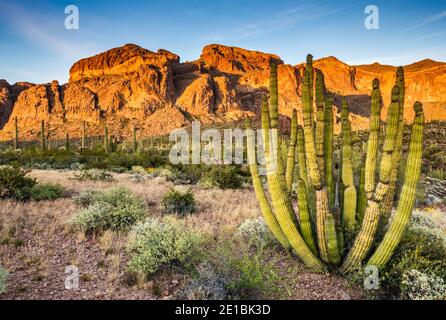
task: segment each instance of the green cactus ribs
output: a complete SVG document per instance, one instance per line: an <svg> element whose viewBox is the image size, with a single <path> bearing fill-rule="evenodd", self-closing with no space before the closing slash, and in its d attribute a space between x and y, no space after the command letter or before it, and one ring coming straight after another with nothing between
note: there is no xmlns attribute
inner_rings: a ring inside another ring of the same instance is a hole
<svg viewBox="0 0 446 320"><path fill-rule="evenodd" d="M407 164L404 181L395 217L390 224L381 243L377 243L375 238L380 221L386 223L388 206L393 203L394 191L398 182L393 173L398 172L402 151L401 143L403 132L404 74L401 68L397 70L395 86L392 91L391 101L387 115L384 138L380 144L380 116L382 101L379 81L375 78L371 84L371 106L370 129L367 144L363 144L362 167L357 178L353 166L352 130L347 99L343 96L341 106L341 143L339 152L334 147L334 105L333 94L326 89L323 72L313 67L313 57L308 54L302 82L302 127L297 120L297 106L293 109L289 142L278 141L278 85L277 66L271 65L269 101L264 99L262 109L262 124L268 188L265 190L259 176L259 167L255 160L255 141L254 134L247 135L249 158L255 193L268 226L284 248L290 248L312 271L321 272L339 267L340 272L347 273L363 266L371 248L378 247L367 263L382 268L389 260L400 240L413 207L415 191L420 174L424 118L420 102L415 104L415 121L411 131L411 140L407 156ZM297 212L292 204L297 195ZM276 163L273 158L274 154L278 154Z"/></svg>

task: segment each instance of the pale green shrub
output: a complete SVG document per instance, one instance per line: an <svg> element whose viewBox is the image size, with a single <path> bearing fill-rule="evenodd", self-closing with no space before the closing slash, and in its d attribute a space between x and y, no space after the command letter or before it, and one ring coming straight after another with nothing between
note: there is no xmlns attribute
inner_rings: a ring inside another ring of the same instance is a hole
<svg viewBox="0 0 446 320"><path fill-rule="evenodd" d="M413 269L408 271L403 274L401 284L401 296L403 299L416 300L442 300L446 298L446 285L442 278L434 275L430 275Z"/></svg>
<svg viewBox="0 0 446 320"><path fill-rule="evenodd" d="M173 263L186 264L192 257L196 257L199 250L199 245L202 239L197 234L189 229L180 221L171 216L169 216L160 221L150 218L136 225L132 230L129 236L127 247L128 252L131 253L132 257L128 265L129 271L146 277L155 272L163 266L168 266Z"/></svg>
<svg viewBox="0 0 446 320"><path fill-rule="evenodd" d="M237 235L241 237L244 241L257 247L264 247L270 244L274 243L275 239L269 228L262 217L257 217L259 218L245 220L239 227L237 231Z"/></svg>
<svg viewBox="0 0 446 320"><path fill-rule="evenodd" d="M91 205L81 211L68 222L75 228L87 233L100 233L106 230L121 231L125 231L136 223L144 218L146 214L145 210L145 206L142 200L133 194L130 190L123 188L115 188L103 193L98 194Z"/></svg>

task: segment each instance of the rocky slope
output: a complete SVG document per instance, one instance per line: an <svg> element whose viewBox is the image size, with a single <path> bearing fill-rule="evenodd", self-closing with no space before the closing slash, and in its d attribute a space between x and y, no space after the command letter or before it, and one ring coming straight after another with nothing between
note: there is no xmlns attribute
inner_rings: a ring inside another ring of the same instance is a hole
<svg viewBox="0 0 446 320"><path fill-rule="evenodd" d="M154 53L131 43L74 63L70 71L69 83L61 85L56 81L46 84L17 83L12 85L0 79L0 140L10 140L14 129L14 117L18 119L21 138L33 139L37 137L41 120L45 120L49 129L47 134L52 138L63 138L67 131L71 137L80 137L81 121L87 121L90 135L101 135L105 124L113 135L124 138L130 136L131 126L136 125L140 130L140 136L160 135L189 124L194 118L206 123L231 121L258 114L261 98L267 91L269 79L269 66L272 61L278 64L279 82L279 111L282 116L282 123L287 123L293 108L301 109L300 96L303 65L292 66L285 64L277 55L214 44L204 47L200 58L196 61L181 63L178 55L161 49ZM315 66L325 74L327 88L335 94L335 105L339 107L341 94L347 96L352 112L351 118L355 129L367 128L368 123L371 83L375 77L381 80L384 105L388 106L390 91L394 83L395 67L377 64L357 66L350 66L333 57L313 61ZM446 120L446 63L424 60L405 67L406 79L406 102L405 118L409 123L413 115L411 106L416 99L424 102L427 120ZM333 112L338 116L336 107Z"/></svg>

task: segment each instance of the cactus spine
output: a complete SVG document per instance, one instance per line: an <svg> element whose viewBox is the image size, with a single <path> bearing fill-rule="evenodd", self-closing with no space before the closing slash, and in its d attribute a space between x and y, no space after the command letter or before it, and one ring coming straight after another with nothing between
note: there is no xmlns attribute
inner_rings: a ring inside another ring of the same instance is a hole
<svg viewBox="0 0 446 320"><path fill-rule="evenodd" d="M387 263L400 241L410 217L415 202L417 186L421 172L423 141L424 116L421 102L415 102L414 109L416 114L412 128L411 137L403 187L396 212L388 230L379 246L368 262L368 264L381 268Z"/></svg>
<svg viewBox="0 0 446 320"><path fill-rule="evenodd" d="M47 150L47 147L45 135L45 123L43 119L41 122L40 139L40 144L42 152Z"/></svg>
<svg viewBox="0 0 446 320"><path fill-rule="evenodd" d="M398 150L401 107L401 94L397 85L392 91L392 97L387 116L387 123L379 168L379 181L375 183L379 143L381 97L378 80L373 80L370 133L366 147L367 153L361 173L358 200L352 165L352 135L347 102L343 98L341 111L342 129L342 144L339 171L336 177L334 167L332 98L326 94L323 77L320 71L316 71L316 84L312 85L313 68L311 64L313 58L309 56L302 84L302 93L303 127L297 124L296 112L293 112L291 135L289 144L278 145L277 128L272 126L272 113L276 119L277 105L268 107L268 101L264 100L262 107L262 124L268 188L270 196L270 202L262 185L257 164L251 160L255 157L255 145L253 132L248 135L248 151L255 192L268 225L284 247L288 245L297 256L313 271L322 272L327 270L325 263L335 266L341 265L340 272L345 273L355 270L362 264L373 245L381 214L383 200L387 196L392 180L392 171L395 166L395 150ZM415 197L415 190L420 174L423 117L421 104L415 104L416 117L412 130L405 181L395 217L382 242L368 263L382 267L389 259L400 240L412 210ZM294 175L296 175L299 221L295 219L291 191ZM344 254L344 237L348 236L352 241L357 226L360 226L355 237L350 250L342 261ZM270 86L270 103L277 101L277 84ZM312 109L313 90L317 109L315 125ZM279 148L287 150L286 156L276 156ZM277 73L270 78L277 83ZM282 164L285 159L286 163L286 173ZM297 159L298 170L293 170Z"/></svg>
<svg viewBox="0 0 446 320"><path fill-rule="evenodd" d="M14 119L14 148L16 151L19 147L19 137L18 120L16 116Z"/></svg>

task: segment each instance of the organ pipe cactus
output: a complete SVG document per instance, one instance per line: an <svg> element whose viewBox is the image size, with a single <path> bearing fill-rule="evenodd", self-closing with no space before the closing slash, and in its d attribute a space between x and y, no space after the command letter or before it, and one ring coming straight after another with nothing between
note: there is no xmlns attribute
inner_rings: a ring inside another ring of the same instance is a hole
<svg viewBox="0 0 446 320"><path fill-rule="evenodd" d="M342 185L344 189L343 194L343 219L344 227L349 234L353 233L356 223L356 213L357 195L353 176L352 153L352 139L351 124L348 118L349 113L348 110L348 105L345 97L342 102L341 116L342 126Z"/></svg>
<svg viewBox="0 0 446 320"><path fill-rule="evenodd" d="M390 175L390 181L388 190L384 198L381 210L383 216L381 220L383 224L387 223L389 217L392 209L398 176L399 164L401 160L402 152L402 148L404 125L404 100L405 90L404 71L402 67L397 68L397 74L396 85L399 91L399 105L398 128L394 150L392 154L392 167Z"/></svg>
<svg viewBox="0 0 446 320"><path fill-rule="evenodd" d="M312 56L309 54L302 84L302 110L303 128L297 122L296 110L292 113L291 132L286 160L277 155L280 147L277 143L277 115L277 68L271 67L271 81L269 103L265 98L262 107L263 151L265 156L266 178L270 197L267 196L260 178L255 149L256 145L254 133L247 125L248 156L255 192L266 222L283 247L290 249L313 271L320 273L339 265L342 273L355 271L365 263L381 268L385 266L399 242L409 219L414 204L416 187L420 175L424 118L421 102L415 104L416 117L412 130L404 182L396 214L377 249L370 259L366 261L369 251L373 247L379 222L382 217L382 205L391 187L393 169L398 168L401 157L397 158L395 152L402 152L399 147L401 116L401 70L397 76L397 84L392 91L391 103L388 109L386 128L381 152L379 148L380 114L382 102L378 80L373 80L372 87L370 130L364 163L360 177L355 179L352 164L352 135L347 102L343 97L341 112L342 140L340 159L336 157L333 146L333 99L326 91L322 71L312 69ZM293 185L296 189L298 213L293 208ZM351 240L346 242L352 247L345 254L344 237ZM316 121L314 125L313 96L315 97ZM360 197L357 202L356 191L359 187ZM311 82L315 73L315 87ZM379 171L376 159L380 159ZM360 209L356 210L358 201Z"/></svg>

